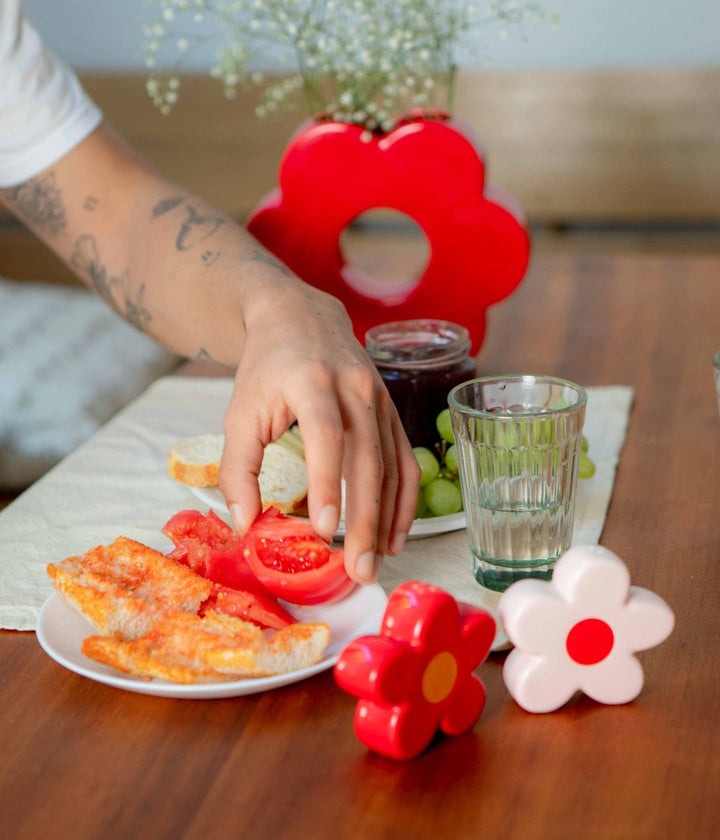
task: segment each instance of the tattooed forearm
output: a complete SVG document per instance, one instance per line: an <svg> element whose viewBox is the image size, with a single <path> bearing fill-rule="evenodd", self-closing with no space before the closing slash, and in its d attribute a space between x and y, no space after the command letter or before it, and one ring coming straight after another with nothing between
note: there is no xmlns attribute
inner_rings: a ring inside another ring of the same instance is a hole
<svg viewBox="0 0 720 840"><path fill-rule="evenodd" d="M19 215L41 233L51 237L57 237L65 231L67 223L61 192L57 185L54 173L50 173L31 179L18 186L5 191L4 194L15 207Z"/></svg>
<svg viewBox="0 0 720 840"><path fill-rule="evenodd" d="M151 314L144 304L145 284L142 284L133 299L128 272L120 276L111 274L100 258L96 238L89 234L84 234L76 240L69 264L83 277L88 279L99 295L117 311L122 317L139 330L145 332L152 318Z"/></svg>
<svg viewBox="0 0 720 840"><path fill-rule="evenodd" d="M168 212L176 207L184 201L184 197L170 197L162 200L156 203L152 211L152 218L156 218Z"/></svg>
<svg viewBox="0 0 720 840"><path fill-rule="evenodd" d="M176 239L176 249L180 251L188 250L198 243L213 235L226 219L221 215L199 215L193 207L189 205L186 208L188 216L181 226Z"/></svg>
<svg viewBox="0 0 720 840"><path fill-rule="evenodd" d="M96 208L99 202L97 198L91 195L88 195L85 200L83 207L86 210L93 212Z"/></svg>
<svg viewBox="0 0 720 840"><path fill-rule="evenodd" d="M249 257L250 261L257 262L262 262L275 268L287 277L292 276L292 272L278 259L272 255L258 248L253 248Z"/></svg>

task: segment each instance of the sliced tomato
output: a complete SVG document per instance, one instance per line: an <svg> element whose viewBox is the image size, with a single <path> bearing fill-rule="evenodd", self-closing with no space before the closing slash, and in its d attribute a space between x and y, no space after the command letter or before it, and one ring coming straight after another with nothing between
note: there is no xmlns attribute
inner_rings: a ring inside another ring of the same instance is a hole
<svg viewBox="0 0 720 840"><path fill-rule="evenodd" d="M284 515L272 507L261 513L246 533L243 543L245 556L251 569L259 581L271 592L287 602L308 605L338 600L348 594L356 586L345 571L343 550L332 546L316 534L309 521Z"/></svg>
<svg viewBox="0 0 720 840"><path fill-rule="evenodd" d="M293 616L279 604L276 597L261 584L250 568L243 552L243 539L211 510L207 515L195 510L185 510L175 514L161 530L176 546L168 555L187 566L200 575L217 584L209 600L203 604L203 609L213 609L249 620L266 627L278 629L295 622Z"/></svg>
<svg viewBox="0 0 720 840"><path fill-rule="evenodd" d="M281 629L296 621L293 617L282 608L268 592L261 597L257 592L252 592L225 587L214 583L210 597L201 605L199 615L204 615L208 610L212 610L249 621L263 628ZM270 609L269 603L274 604Z"/></svg>

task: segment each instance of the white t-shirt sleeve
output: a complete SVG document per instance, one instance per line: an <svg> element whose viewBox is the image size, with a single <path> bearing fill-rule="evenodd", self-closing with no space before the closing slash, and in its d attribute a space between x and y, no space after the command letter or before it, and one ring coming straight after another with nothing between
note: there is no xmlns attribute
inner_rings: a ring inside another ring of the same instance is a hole
<svg viewBox="0 0 720 840"><path fill-rule="evenodd" d="M94 130L102 120L102 114L85 93L71 69L47 49L25 15L21 0L0 0L0 188L14 186L31 178L56 162Z"/></svg>

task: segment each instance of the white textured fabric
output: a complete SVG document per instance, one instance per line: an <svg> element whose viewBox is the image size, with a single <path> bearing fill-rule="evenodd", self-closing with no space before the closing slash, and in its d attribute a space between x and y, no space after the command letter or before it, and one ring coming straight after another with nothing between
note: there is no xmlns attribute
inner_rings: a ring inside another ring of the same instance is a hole
<svg viewBox="0 0 720 840"><path fill-rule="evenodd" d="M25 488L99 429L105 422L156 379L176 367L178 359L127 324L102 301L86 289L24 281L13 281L0 278L0 488Z"/></svg>
<svg viewBox="0 0 720 840"><path fill-rule="evenodd" d="M26 181L56 162L90 133L101 122L102 114L84 92L76 77L67 65L45 48L38 34L27 19L21 0L0 0L0 187L11 187Z"/></svg>
<svg viewBox="0 0 720 840"><path fill-rule="evenodd" d="M170 516L183 508L204 509L190 489L167 477L168 449L181 437L220 431L233 384L227 379L195 379L173 376L162 378L103 427L100 431L0 513L0 627L32 631L41 605L52 591L44 569L47 565L124 535L163 550L172 546L159 530ZM587 388L589 396L585 430L597 468L594 478L581 483L576 514L575 543L597 543L600 538L613 485L616 466L625 437L633 389L625 387ZM400 557L386 558L379 581L388 593L402 580L417 579L435 583L461 600L479 604L495 613L497 598L480 587L472 576L470 556L465 531L408 541Z"/></svg>

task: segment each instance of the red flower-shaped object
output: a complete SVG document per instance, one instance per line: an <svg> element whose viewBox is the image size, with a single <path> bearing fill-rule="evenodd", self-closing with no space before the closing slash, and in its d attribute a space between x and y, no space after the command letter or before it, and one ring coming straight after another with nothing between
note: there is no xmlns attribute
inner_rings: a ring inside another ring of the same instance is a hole
<svg viewBox="0 0 720 840"><path fill-rule="evenodd" d="M339 298L346 306L360 342L369 328L388 321L421 318L439 318L464 325L470 331L473 354L477 352L485 334L486 308L509 295L521 281L529 260L529 240L521 215L511 198L485 190L485 169L482 156L465 134L448 119L408 119L386 135L373 135L359 126L331 121L315 122L297 132L287 148L280 165L279 187L262 201L247 224L251 233L306 282ZM355 218L373 208L388 208L407 214L427 236L430 254L424 273L390 294L379 290L346 264L340 246L340 235Z"/></svg>
<svg viewBox="0 0 720 840"><path fill-rule="evenodd" d="M391 758L405 760L419 755L431 742L438 728L447 735L459 735L471 729L481 714L485 703L485 691L482 682L471 673L487 658L495 633L495 623L490 614L477 607L458 603L446 592L429 584L413 581L397 586L388 600L379 635L356 638L344 648L335 666L335 679L341 688L359 699L355 714L355 731L359 739L371 750Z"/></svg>

